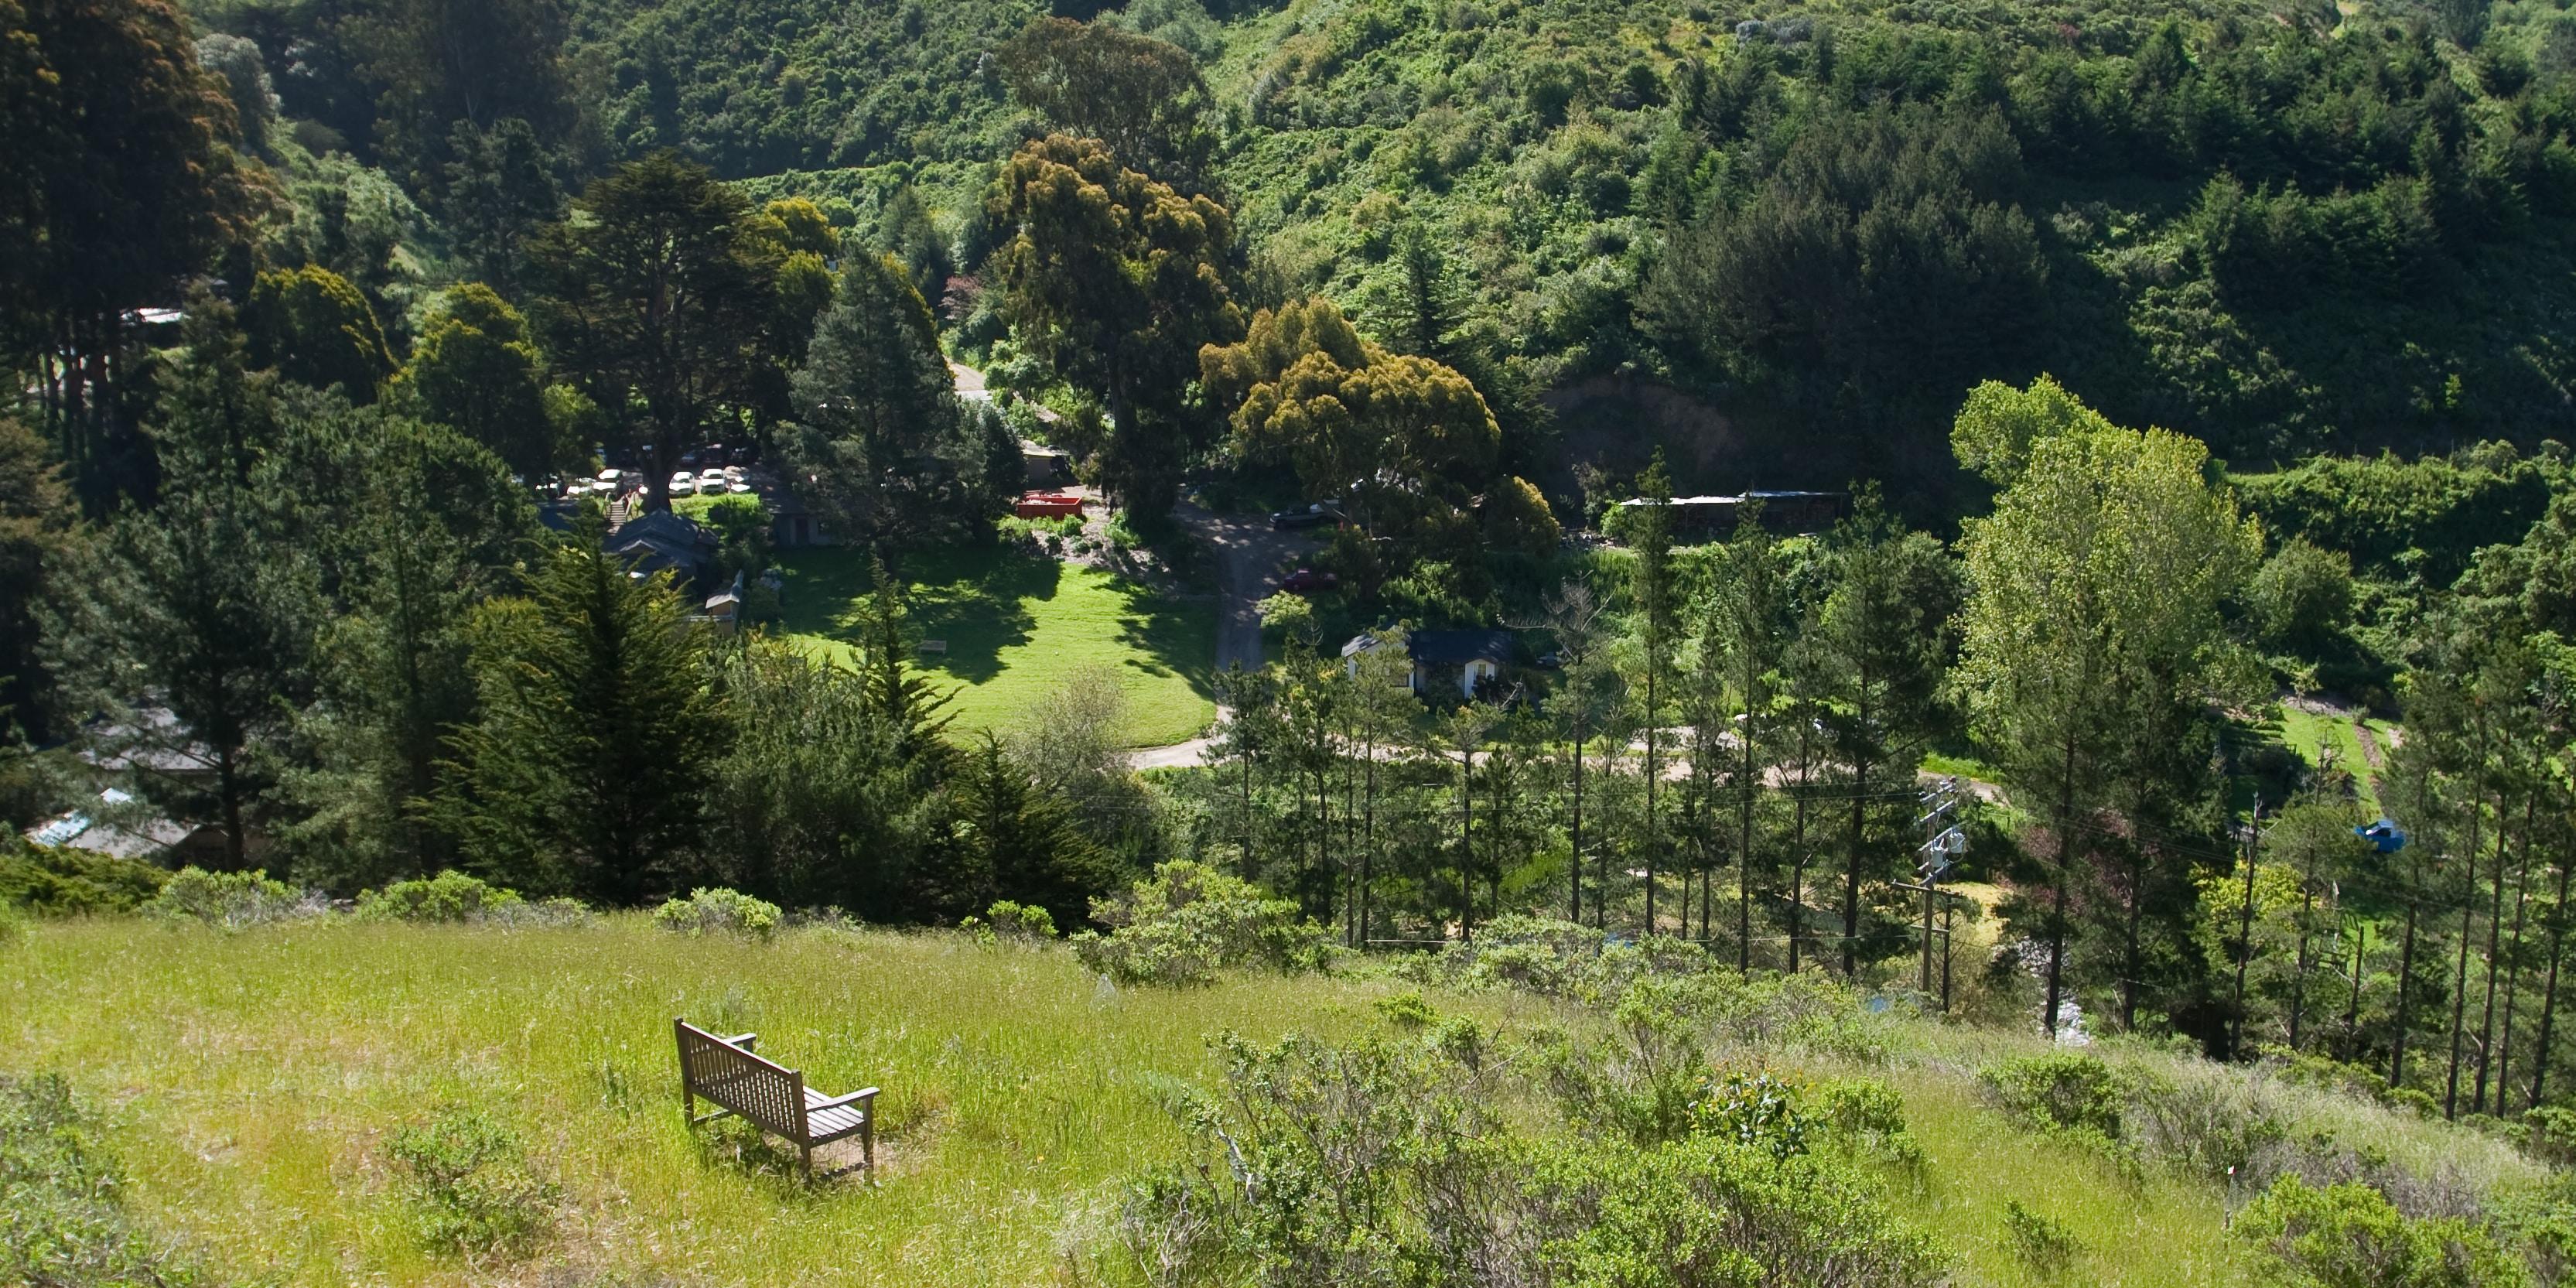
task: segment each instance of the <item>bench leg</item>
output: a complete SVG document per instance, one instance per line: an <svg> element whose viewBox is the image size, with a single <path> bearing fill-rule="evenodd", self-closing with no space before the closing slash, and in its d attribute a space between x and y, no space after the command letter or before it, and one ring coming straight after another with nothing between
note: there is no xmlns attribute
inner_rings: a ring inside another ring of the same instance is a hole
<svg viewBox="0 0 2576 1288"><path fill-rule="evenodd" d="M873 1154L873 1111L862 1122L861 1138L863 1149L863 1164L870 1184L875 1184Z"/></svg>
<svg viewBox="0 0 2576 1288"><path fill-rule="evenodd" d="M809 1183L813 1180L812 1145L804 1145L802 1149L802 1171L805 1180Z"/></svg>

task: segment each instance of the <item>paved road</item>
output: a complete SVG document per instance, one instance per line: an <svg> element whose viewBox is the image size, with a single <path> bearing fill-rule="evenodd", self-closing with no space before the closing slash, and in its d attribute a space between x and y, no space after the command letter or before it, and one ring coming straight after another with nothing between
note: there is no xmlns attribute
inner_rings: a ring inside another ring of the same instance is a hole
<svg viewBox="0 0 2576 1288"><path fill-rule="evenodd" d="M1238 664L1247 671L1262 665L1262 633L1257 607L1260 601L1277 590L1281 565L1316 548L1310 536L1273 530L1261 516L1219 516L1186 501L1175 508L1174 517L1215 552L1219 579L1219 616L1215 662L1218 672ZM1214 738L1204 736L1181 743L1131 751L1130 766L1137 769L1197 766Z"/></svg>

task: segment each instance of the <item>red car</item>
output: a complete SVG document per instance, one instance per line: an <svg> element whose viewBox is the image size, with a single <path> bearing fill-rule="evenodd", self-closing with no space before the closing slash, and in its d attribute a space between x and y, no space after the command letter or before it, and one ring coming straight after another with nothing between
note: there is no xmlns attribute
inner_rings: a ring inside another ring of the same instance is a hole
<svg viewBox="0 0 2576 1288"><path fill-rule="evenodd" d="M1063 493L1039 492L1023 493L1015 508L1015 515L1022 518L1045 518L1083 515L1083 500L1079 495Z"/></svg>
<svg viewBox="0 0 2576 1288"><path fill-rule="evenodd" d="M1339 582L1337 576L1329 572L1318 572L1305 568L1300 568L1282 579L1282 588L1287 591L1302 594L1335 588Z"/></svg>

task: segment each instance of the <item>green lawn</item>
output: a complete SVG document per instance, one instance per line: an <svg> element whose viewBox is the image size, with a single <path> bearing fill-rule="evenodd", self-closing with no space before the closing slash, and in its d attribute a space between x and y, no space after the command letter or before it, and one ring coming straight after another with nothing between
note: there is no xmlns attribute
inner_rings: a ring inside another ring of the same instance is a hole
<svg viewBox="0 0 2576 1288"><path fill-rule="evenodd" d="M968 729L1006 726L1084 667L1105 666L1119 674L1130 702L1123 740L1135 747L1185 742L1215 718L1209 679L1215 653L1216 609L1212 601L1169 598L1104 572L999 547L921 552L905 556L898 573L908 584L913 625L923 639L945 641L946 653L922 653L917 660L934 679L952 683L957 726ZM867 556L851 549L783 551L776 561L786 578L784 624L790 637L845 660L862 599L869 589Z"/></svg>
<svg viewBox="0 0 2576 1288"><path fill-rule="evenodd" d="M2381 808L2376 789L2380 771L2373 768L2365 754L2359 736L2359 727L2366 722L2377 736L2383 760L2391 749L2386 722L2351 716L2319 715L2284 705L2280 709L2279 731L2283 744L2314 766L2323 767L2330 764L2353 775L2363 806L2375 811Z"/></svg>

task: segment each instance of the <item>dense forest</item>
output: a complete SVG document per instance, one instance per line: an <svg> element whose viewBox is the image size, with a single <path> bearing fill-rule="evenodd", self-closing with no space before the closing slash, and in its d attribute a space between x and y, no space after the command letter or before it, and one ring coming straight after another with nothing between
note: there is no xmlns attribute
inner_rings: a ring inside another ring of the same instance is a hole
<svg viewBox="0 0 2576 1288"><path fill-rule="evenodd" d="M1271 291L1341 298L1389 339L1435 280L1448 330L1557 405L1576 456L1630 473L1644 452L1589 431L1655 408L1689 487L1752 471L1774 486L1838 486L1850 472L1878 472L1926 512L1953 512L1938 428L1975 379L2050 373L2118 419L2192 432L2239 466L2326 451L2437 450L2490 437L2535 444L2566 415L2564 222L2576 197L2566 66L2576 39L2548 6L2054 6L1833 5L1739 14L1702 3L1370 3L1213 6L1142 0L1105 17L1188 51L1208 189L1228 197ZM449 155L503 119L523 119L567 171L675 146L760 195L813 195L929 272L970 276L990 243L979 198L997 160L1030 124L997 51L1033 4L446 6L411 14L318 4L214 6L199 21L254 42L288 134L380 168L446 222ZM451 72L428 58L442 22L509 48ZM1561 500L1576 490L1561 466L1541 484Z"/></svg>

